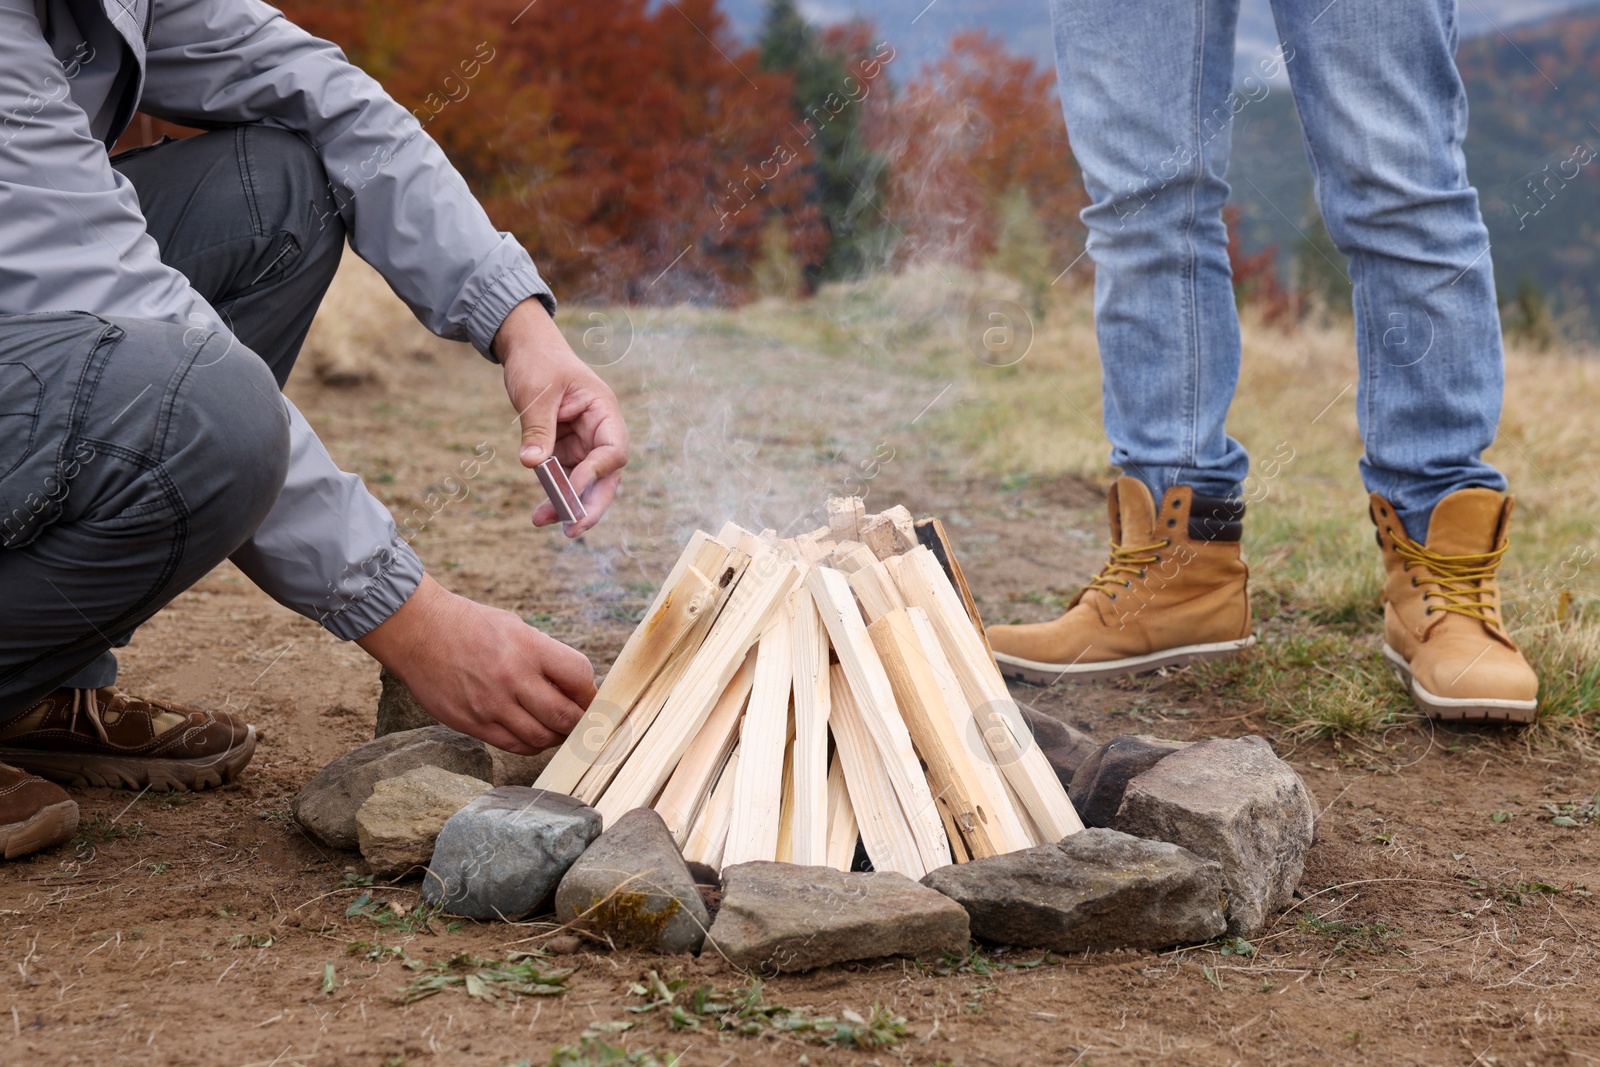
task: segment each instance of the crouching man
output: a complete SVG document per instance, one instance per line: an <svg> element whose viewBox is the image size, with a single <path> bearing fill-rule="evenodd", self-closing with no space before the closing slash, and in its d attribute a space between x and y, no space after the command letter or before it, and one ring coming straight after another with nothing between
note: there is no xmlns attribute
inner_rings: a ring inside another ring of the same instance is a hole
<svg viewBox="0 0 1600 1067"><path fill-rule="evenodd" d="M530 467L557 452L589 512L568 534L592 527L614 497L629 450L615 395L569 348L551 320L555 302L527 252L492 223L419 123L340 53L256 0L0 0L0 850L8 859L66 838L77 822L76 805L56 783L199 790L231 780L253 755L255 730L234 716L119 690L114 653L139 625L226 558L279 602L362 647L400 677L440 721L510 751L529 753L554 744L576 721L595 692L588 659L501 611L476 604L437 586L358 477L340 471L300 413L280 393L347 239L437 335L471 343L499 365L522 426L521 462ZM136 109L212 132L107 157ZM557 521L546 503L532 514L536 526Z"/></svg>

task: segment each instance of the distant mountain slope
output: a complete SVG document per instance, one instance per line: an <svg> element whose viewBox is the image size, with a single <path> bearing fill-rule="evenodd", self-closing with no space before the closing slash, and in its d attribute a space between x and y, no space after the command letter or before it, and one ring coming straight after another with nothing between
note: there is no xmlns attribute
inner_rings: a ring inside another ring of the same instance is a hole
<svg viewBox="0 0 1600 1067"><path fill-rule="evenodd" d="M1464 0L1460 15L1463 40L1458 59L1468 86L1471 120L1466 150L1471 178L1481 194L1503 299L1526 277L1550 294L1559 308L1591 307L1600 295L1600 159L1578 167L1572 154L1579 145L1600 152L1600 4L1570 0ZM1287 260L1312 214L1311 182L1289 89L1280 83L1237 115L1230 178L1242 216L1244 244L1251 252L1275 243ZM869 17L898 52L889 73L901 82L943 51L953 32L984 27L1001 36L1012 50L1052 63L1048 0L802 0L801 8L814 22L831 23L857 16ZM1267 0L1242 0L1237 49L1238 63L1244 67L1271 51L1276 37ZM749 40L760 25L767 0L722 0L735 32ZM1542 200L1534 199L1526 180L1542 180L1555 173Z"/></svg>
<svg viewBox="0 0 1600 1067"><path fill-rule="evenodd" d="M1549 294L1559 310L1592 307L1600 292L1600 55L1600 5L1501 33L1480 36L1463 42L1457 58L1469 96L1468 174L1479 191L1503 301L1525 276ZM1255 250L1271 243L1291 252L1309 215L1311 181L1289 92L1275 88L1267 97L1246 107L1236 120L1230 180L1243 216L1245 245Z"/></svg>

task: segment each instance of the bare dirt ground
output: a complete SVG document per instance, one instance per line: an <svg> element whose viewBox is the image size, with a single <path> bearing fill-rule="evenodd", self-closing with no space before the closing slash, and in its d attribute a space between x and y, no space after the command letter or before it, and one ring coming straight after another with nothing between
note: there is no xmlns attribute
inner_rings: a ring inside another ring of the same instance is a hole
<svg viewBox="0 0 1600 1067"><path fill-rule="evenodd" d="M547 927L463 924L409 929L388 910L346 915L363 892L411 905L416 885L365 888L344 882L361 860L314 846L287 816L290 798L327 760L372 736L377 665L275 605L225 565L141 630L123 660L127 688L247 712L264 735L254 763L233 787L192 797L86 790L80 841L0 868L0 1064L542 1064L593 1027L611 1044L707 1067L741 1063L1012 1064L1274 1063L1581 1064L1600 1062L1600 912L1588 887L1600 887L1593 820L1597 767L1573 747L1531 747L1515 733L1409 724L1358 741L1299 741L1276 736L1261 708L1176 676L1084 689L1018 690L1019 697L1104 739L1130 731L1189 738L1264 732L1308 780L1322 813L1300 900L1246 956L1217 945L1168 953L1055 957L989 950L963 965L871 964L767 980L765 1000L830 1016L880 1005L905 1020L899 1043L866 1051L807 1043L803 1034L719 1035L711 1024L678 1030L628 989L651 969L728 989L746 979L713 963L584 950L547 964L577 967L564 994L492 1004L455 988L404 1006L395 992L418 976L391 947L430 965L462 952L493 959L539 944ZM945 519L988 617L1044 618L1056 610L1040 590L1068 590L1099 564L1105 519L1099 485L1066 480L1006 489L926 431L928 409L962 402L942 381L861 357L847 335L831 353L744 332L735 318L682 311L640 323L631 354L604 372L622 393L635 435L635 460L614 513L580 545L526 525L538 483L516 465L512 419L495 371L458 347L421 343L431 360L398 359L381 385L335 391L302 374L290 389L338 457L420 531L415 542L434 573L454 590L513 610L607 664L692 528L734 518L750 526L806 529L828 493L869 490L869 509L897 501ZM495 451L458 501L451 482L480 444Z"/></svg>

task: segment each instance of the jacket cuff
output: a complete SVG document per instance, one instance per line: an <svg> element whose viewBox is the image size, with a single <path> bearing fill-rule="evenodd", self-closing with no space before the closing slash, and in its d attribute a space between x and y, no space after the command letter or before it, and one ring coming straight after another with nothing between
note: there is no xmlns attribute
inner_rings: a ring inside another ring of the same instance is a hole
<svg viewBox="0 0 1600 1067"><path fill-rule="evenodd" d="M423 575L423 565L411 546L396 535L389 546L371 556L349 580L340 582L338 607L320 613L317 622L340 640L354 640L365 635L395 613L417 589Z"/></svg>
<svg viewBox="0 0 1600 1067"><path fill-rule="evenodd" d="M491 279L468 309L466 324L471 341L481 354L498 363L492 352L492 342L501 325L512 309L530 297L538 299L553 317L557 304L551 289L532 264L509 267Z"/></svg>

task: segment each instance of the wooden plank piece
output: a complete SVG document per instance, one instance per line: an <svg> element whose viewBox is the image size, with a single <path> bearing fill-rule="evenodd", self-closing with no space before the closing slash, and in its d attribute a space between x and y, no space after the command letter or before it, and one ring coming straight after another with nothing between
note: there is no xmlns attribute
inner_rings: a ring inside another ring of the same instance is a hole
<svg viewBox="0 0 1600 1067"><path fill-rule="evenodd" d="M793 714L790 714L782 773L783 784L776 855L777 862L794 863L793 842L794 793L789 784L792 780L795 743Z"/></svg>
<svg viewBox="0 0 1600 1067"><path fill-rule="evenodd" d="M962 740L971 759L972 768L982 782L985 795L1002 801L994 812L995 820L1003 824L1002 836L1019 848L1041 842L1042 838L1006 783L981 737L971 710L927 613L921 608L912 607L906 612L950 715L954 735Z"/></svg>
<svg viewBox="0 0 1600 1067"><path fill-rule="evenodd" d="M1040 843L1060 840L1082 829L1082 824L1065 792L1038 745L1034 743L997 668L972 626L958 594L931 551L921 546L900 558L899 585L908 602L926 611L973 713L980 733L1006 782L1015 790L1025 811L1043 836Z"/></svg>
<svg viewBox="0 0 1600 1067"><path fill-rule="evenodd" d="M720 869L729 820L731 816L733 787L739 756L736 746L721 768L717 782L701 811L682 849L685 860L704 863Z"/></svg>
<svg viewBox="0 0 1600 1067"><path fill-rule="evenodd" d="M792 626L787 599L772 615L757 644L754 682L742 724L739 744L741 758L724 858L724 864L775 859L784 784L783 765L794 671L792 653Z"/></svg>
<svg viewBox="0 0 1600 1067"><path fill-rule="evenodd" d="M877 562L877 558L873 554L864 544L853 542L838 542L829 556L830 565L848 574Z"/></svg>
<svg viewBox="0 0 1600 1067"><path fill-rule="evenodd" d="M710 715L676 767L654 806L681 848L701 808L715 784L715 778L738 740L740 720L750 693L755 672L756 651L752 650L719 698Z"/></svg>
<svg viewBox="0 0 1600 1067"><path fill-rule="evenodd" d="M1033 843L1017 820L1003 791L991 796L987 781L975 768L969 746L973 740L958 733L951 712L905 608L889 612L868 628L891 684L895 698L919 756L925 764L928 780L947 826L953 821L971 856L982 858L1027 847Z"/></svg>
<svg viewBox="0 0 1600 1067"><path fill-rule="evenodd" d="M919 543L915 532L913 516L903 505L896 505L870 518L861 527L861 540L880 560L909 551Z"/></svg>
<svg viewBox="0 0 1600 1067"><path fill-rule="evenodd" d="M595 806L609 826L631 809L647 806L653 801L761 632L774 608L781 603L796 574L796 565L773 552L752 560L671 697Z"/></svg>
<svg viewBox="0 0 1600 1067"><path fill-rule="evenodd" d="M834 569L814 568L807 582L869 734L877 744L885 770L912 830L925 871L950 863L949 845L928 783L895 702L894 695L845 576ZM865 830L866 819L857 804L857 815Z"/></svg>
<svg viewBox="0 0 1600 1067"><path fill-rule="evenodd" d="M976 603L941 521L937 518L926 518L915 524L914 531L919 543L931 552L958 595L965 612L986 652L992 660L993 651L989 644Z"/></svg>
<svg viewBox="0 0 1600 1067"><path fill-rule="evenodd" d="M971 862L972 856L950 809L949 805L941 803L939 807L940 816L945 828L950 844L954 863L959 864Z"/></svg>
<svg viewBox="0 0 1600 1067"><path fill-rule="evenodd" d="M859 496L849 497L829 497L826 503L826 509L832 539L839 542L860 540L859 528L865 517L864 502Z"/></svg>
<svg viewBox="0 0 1600 1067"><path fill-rule="evenodd" d="M736 548L727 552L719 580L718 598L712 611L704 611L686 637L681 641L672 658L624 720L622 728L615 730L604 748L583 776L572 795L593 807L639 742L644 737L698 653L701 646L730 600L739 580L750 563L750 556Z"/></svg>
<svg viewBox="0 0 1600 1067"><path fill-rule="evenodd" d="M794 719L795 737L793 774L789 790L793 797L793 854L798 864L824 864L828 829L827 802L829 694L828 645L820 616L808 589L798 589L791 594L792 654L794 665Z"/></svg>
<svg viewBox="0 0 1600 1067"><path fill-rule="evenodd" d="M847 575L848 584L855 594L869 624L898 608L906 607L903 596L895 585L886 566L878 560L874 560L869 564Z"/></svg>
<svg viewBox="0 0 1600 1067"><path fill-rule="evenodd" d="M715 606L720 590L716 583L727 560L730 548L697 530L663 584L642 623L629 636L588 709L536 781L538 787L569 794L598 757L640 697L659 674L700 617Z"/></svg>
<svg viewBox="0 0 1600 1067"><path fill-rule="evenodd" d="M824 863L838 870L849 871L852 867L859 836L859 830L849 794L841 760L836 751L828 771L827 784L827 833Z"/></svg>
<svg viewBox="0 0 1600 1067"><path fill-rule="evenodd" d="M912 830L899 801L878 748L852 694L851 687L842 666L831 667L832 714L830 724L840 758L852 808L867 855L876 869L896 871L917 880L933 868L925 863ZM830 841L830 855L835 842Z"/></svg>

